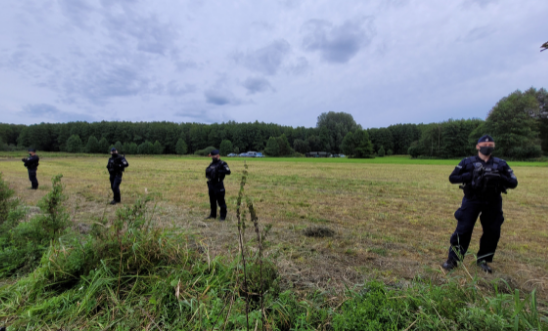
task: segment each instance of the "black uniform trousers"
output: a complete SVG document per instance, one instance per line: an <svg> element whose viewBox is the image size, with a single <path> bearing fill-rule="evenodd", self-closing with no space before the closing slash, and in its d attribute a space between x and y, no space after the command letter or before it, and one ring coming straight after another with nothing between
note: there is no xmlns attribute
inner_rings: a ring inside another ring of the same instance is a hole
<svg viewBox="0 0 548 331"><path fill-rule="evenodd" d="M458 261L466 255L471 239L473 230L479 215L483 231L480 241L480 247L477 256L477 261L492 262L500 237L501 231L501 227L504 221L502 206L502 199L500 196L490 200L480 200L463 198L462 205L455 213L455 217L458 222L457 227L450 239L451 247L449 251L449 260Z"/></svg>
<svg viewBox="0 0 548 331"><path fill-rule="evenodd" d="M215 218L217 214L217 203L220 208L220 217L224 219L227 214L227 208L225 200L225 190L223 182L216 182L208 181L208 185L211 211L210 216Z"/></svg>
<svg viewBox="0 0 548 331"><path fill-rule="evenodd" d="M114 196L114 201L117 202L121 202L121 197L120 190L119 188L122 181L122 173L120 172L111 172L110 175L111 188L113 192Z"/></svg>
<svg viewBox="0 0 548 331"><path fill-rule="evenodd" d="M38 189L39 184L37 180L36 173L37 173L37 169L36 168L34 169L28 169L29 180L30 180L32 187L32 189Z"/></svg>

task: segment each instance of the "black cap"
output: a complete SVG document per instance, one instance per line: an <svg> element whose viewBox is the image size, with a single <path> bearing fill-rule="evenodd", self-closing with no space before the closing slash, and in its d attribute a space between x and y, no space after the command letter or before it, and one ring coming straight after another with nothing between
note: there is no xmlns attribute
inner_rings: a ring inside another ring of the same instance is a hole
<svg viewBox="0 0 548 331"><path fill-rule="evenodd" d="M112 151L110 152L117 151L117 149L113 147L113 149L112 147L110 151Z"/></svg>
<svg viewBox="0 0 548 331"><path fill-rule="evenodd" d="M483 135L482 137L478 139L478 143L485 142L494 142L494 139L489 135Z"/></svg>
<svg viewBox="0 0 548 331"><path fill-rule="evenodd" d="M29 148L28 151L31 152L36 152L36 149L32 148Z"/></svg>
<svg viewBox="0 0 548 331"><path fill-rule="evenodd" d="M210 153L210 155L214 156L215 155L219 155L219 150L215 149L216 150L212 150Z"/></svg>

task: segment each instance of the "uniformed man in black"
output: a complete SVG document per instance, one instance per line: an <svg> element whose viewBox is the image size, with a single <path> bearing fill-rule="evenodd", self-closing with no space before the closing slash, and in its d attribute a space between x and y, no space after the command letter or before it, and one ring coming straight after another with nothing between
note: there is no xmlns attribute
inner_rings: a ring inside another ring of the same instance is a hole
<svg viewBox="0 0 548 331"><path fill-rule="evenodd" d="M492 156L496 144L490 135L484 135L478 141L476 147L479 155L463 159L448 178L452 184L462 184L461 188L465 191L461 206L454 215L458 222L457 227L450 239L449 259L441 266L447 270L451 270L463 259L469 246L474 226L479 215L483 230L477 257L477 264L484 271L489 273L493 272L488 263L492 262L501 232L501 227L504 222L501 193L506 193L506 189L512 189L518 186L517 179L512 170L504 160Z"/></svg>
<svg viewBox="0 0 548 331"><path fill-rule="evenodd" d="M113 200L109 203L113 205L121 202L121 197L119 188L122 181L122 175L124 171L129 165L127 161L124 156L118 154L118 152L115 148L111 148L111 158L109 158L107 166L110 176L111 189L112 189L114 196Z"/></svg>
<svg viewBox="0 0 548 331"><path fill-rule="evenodd" d="M39 185L39 184L36 177L37 169L39 165L39 158L37 154L36 156L36 150L31 148L29 149L28 150L29 154L29 158L23 158L22 161L24 162L24 166L27 167L28 171L29 179L31 183L31 189L37 190Z"/></svg>
<svg viewBox="0 0 548 331"><path fill-rule="evenodd" d="M220 221L225 221L227 214L227 208L225 200L225 190L223 182L226 175L230 175L231 173L230 169L226 162L220 160L219 150L214 150L209 154L213 161L206 169L206 177L208 180L208 185L211 211L209 216L205 219L215 219L217 214L217 203L220 208Z"/></svg>

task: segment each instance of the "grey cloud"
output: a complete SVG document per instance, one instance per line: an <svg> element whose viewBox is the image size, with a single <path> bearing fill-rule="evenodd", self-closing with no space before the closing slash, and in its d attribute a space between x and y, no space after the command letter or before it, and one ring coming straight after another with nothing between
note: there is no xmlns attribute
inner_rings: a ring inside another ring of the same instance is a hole
<svg viewBox="0 0 548 331"><path fill-rule="evenodd" d="M31 104L23 107L23 113L26 115L37 119L36 122L38 122L38 119L44 120L44 119L56 122L79 121L93 121L93 117L85 114L81 114L65 112L60 110L54 106L47 104Z"/></svg>
<svg viewBox="0 0 548 331"><path fill-rule="evenodd" d="M270 23L262 21L255 21L251 23L251 27L255 29L257 29L269 32L274 30L274 26Z"/></svg>
<svg viewBox="0 0 548 331"><path fill-rule="evenodd" d="M294 9L300 6L302 2L302 0L277 0L278 3L283 7L289 9Z"/></svg>
<svg viewBox="0 0 548 331"><path fill-rule="evenodd" d="M186 106L179 111L174 112L174 115L181 118L182 120L187 122L206 123L212 123L224 121L232 120L232 117L228 116L223 112L219 113L199 106L193 105L195 106Z"/></svg>
<svg viewBox="0 0 548 331"><path fill-rule="evenodd" d="M91 16L96 9L85 0L80 0L76 1L72 0L58 0L61 11L65 16L72 23L78 27L86 29L90 28L88 22Z"/></svg>
<svg viewBox="0 0 548 331"><path fill-rule="evenodd" d="M477 5L483 8L484 8L493 3L495 3L499 1L497 0L466 0L463 4L464 7L469 7L473 5Z"/></svg>
<svg viewBox="0 0 548 331"><path fill-rule="evenodd" d="M370 18L355 20L349 20L338 26L333 25L331 22L323 20L311 20L304 24L303 28L304 34L302 43L305 50L313 52L319 52L323 60L333 63L346 63L360 51L364 47L370 43L374 35L371 17Z"/></svg>
<svg viewBox="0 0 548 331"><path fill-rule="evenodd" d="M234 104L238 104L239 102L235 97L231 91L222 88L216 89L211 88L205 91L204 94L207 103L221 106L224 105Z"/></svg>
<svg viewBox="0 0 548 331"><path fill-rule="evenodd" d="M102 105L110 98L136 95L149 93L152 85L152 79L144 75L138 63L128 64L119 64L101 65L98 60L88 64L88 68L82 72L78 73L74 76L68 75L64 77L62 87L63 91L66 95L65 101L72 102L74 97L83 97L92 103Z"/></svg>
<svg viewBox="0 0 548 331"><path fill-rule="evenodd" d="M133 37L137 44L137 49L140 51L162 55L166 55L168 51L175 47L175 40L177 36L177 30L170 24L160 22L156 16L152 15L148 17L143 17L127 13L115 15L107 12L105 21L105 25L110 33L116 37L119 41L126 41L127 36Z"/></svg>
<svg viewBox="0 0 548 331"><path fill-rule="evenodd" d="M195 85L189 84L185 84L184 86L180 86L176 81L170 81L168 85L167 86L167 91L168 95L173 96L175 97L184 95L195 91L196 89Z"/></svg>
<svg viewBox="0 0 548 331"><path fill-rule="evenodd" d="M298 75L299 75L307 73L310 69L310 65L308 61L305 57L298 57L294 62L287 66L286 71L291 74Z"/></svg>
<svg viewBox="0 0 548 331"><path fill-rule="evenodd" d="M285 40L281 39L282 40L277 40L266 46L246 54L239 54L235 56L236 61L244 64L248 69L268 75L275 75L289 53L291 48L290 44Z"/></svg>
<svg viewBox="0 0 548 331"><path fill-rule="evenodd" d="M174 63L178 71L184 71L192 69L196 69L200 67L199 66L196 62L192 61L178 61Z"/></svg>
<svg viewBox="0 0 548 331"><path fill-rule="evenodd" d="M471 30L464 36L459 38L458 41L471 42L476 41L487 37L496 31L492 28L488 26L484 26L482 27L478 27Z"/></svg>
<svg viewBox="0 0 548 331"><path fill-rule="evenodd" d="M247 89L247 94L254 94L262 92L270 91L274 90L269 81L266 79L262 77L248 77L242 84L243 87Z"/></svg>

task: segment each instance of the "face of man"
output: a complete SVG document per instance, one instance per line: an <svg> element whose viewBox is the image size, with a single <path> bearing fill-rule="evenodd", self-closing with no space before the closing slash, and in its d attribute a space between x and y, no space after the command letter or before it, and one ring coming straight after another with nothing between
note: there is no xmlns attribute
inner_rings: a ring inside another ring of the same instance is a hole
<svg viewBox="0 0 548 331"><path fill-rule="evenodd" d="M220 159L220 155L219 154L215 155L211 155L210 153L210 157L211 157L213 161L218 160Z"/></svg>
<svg viewBox="0 0 548 331"><path fill-rule="evenodd" d="M495 147L495 143L493 142L481 142L476 145L476 149L477 149L479 153L485 156L490 156L493 151Z"/></svg>
<svg viewBox="0 0 548 331"><path fill-rule="evenodd" d="M35 156L37 154L33 151L29 151L29 153L31 156Z"/></svg>
<svg viewBox="0 0 548 331"><path fill-rule="evenodd" d="M111 155L114 155L119 153L116 151L111 151Z"/></svg>

